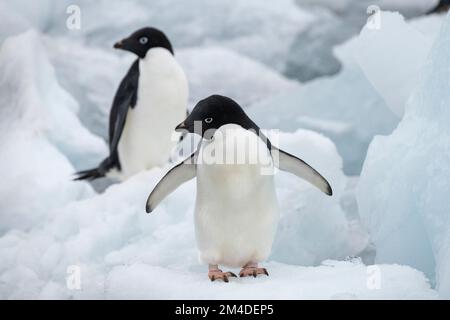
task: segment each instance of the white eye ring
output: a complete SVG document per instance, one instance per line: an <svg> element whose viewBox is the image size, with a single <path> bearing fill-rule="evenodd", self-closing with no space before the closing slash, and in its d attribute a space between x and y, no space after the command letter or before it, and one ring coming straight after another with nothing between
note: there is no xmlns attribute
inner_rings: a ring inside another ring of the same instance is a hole
<svg viewBox="0 0 450 320"><path fill-rule="evenodd" d="M205 120L204 121L208 124L212 122L213 120L213 118L205 118Z"/></svg>
<svg viewBox="0 0 450 320"><path fill-rule="evenodd" d="M148 38L144 36L140 38L139 39L140 44L144 44L143 45L148 43Z"/></svg>

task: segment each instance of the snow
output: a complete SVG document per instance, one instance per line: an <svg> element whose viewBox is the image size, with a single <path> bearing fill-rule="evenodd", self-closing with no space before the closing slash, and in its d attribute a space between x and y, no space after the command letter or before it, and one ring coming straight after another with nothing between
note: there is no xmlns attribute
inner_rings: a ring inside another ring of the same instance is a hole
<svg viewBox="0 0 450 320"><path fill-rule="evenodd" d="M162 169L158 168L139 174L123 183L109 187L104 193L76 201L69 201L64 205L53 208L40 226L26 233L13 230L5 234L0 240L0 254L3 258L0 267L3 296L11 298L44 297L49 283L56 285L56 297L65 298L73 295L77 298L108 298L110 293L104 289L115 285L116 279L128 278L129 270L126 266L145 265L149 297L155 284L149 280L155 278L154 270L165 270L157 278L165 275L175 277L182 270L191 271L192 282L205 274L205 266L198 264L193 225L193 212L195 197L195 181L188 182L171 195L150 216L144 213L145 200L152 188L168 169L169 165ZM349 256L355 256L367 246L368 236L359 224L349 223L344 212L340 207L339 200L347 181L341 170L342 163L331 141L314 132L301 130L292 134L279 134L282 149L299 155L328 178L334 189L335 197L327 198L313 187L297 178L281 173L277 176L277 192L281 205L282 216L271 259L275 269L290 267L275 263L286 262L291 264L316 265L328 258L343 259ZM82 292L70 292L65 287L66 267L76 264L83 269L84 287ZM21 279L35 279L22 286L16 286L17 277ZM14 271L23 269L23 274ZM313 236L320 233L320 239ZM424 281L419 277L417 283ZM419 294L426 296L425 291Z"/></svg>
<svg viewBox="0 0 450 320"><path fill-rule="evenodd" d="M300 9L293 0L281 0L274 2L263 3L257 0L226 0L210 2L199 0L184 1L176 0L155 0L150 2L143 0L132 0L125 3L119 0L94 2L85 0L70 1L42 0L32 15L34 6L24 5L25 1L17 1L6 8L35 28L55 35L68 34L65 23L67 6L74 4L80 7L82 18L81 29L69 31L69 37L77 39L81 38L88 43L110 47L120 38L127 36L130 32L150 23L164 30L175 45L184 47L221 45L269 65L276 69L281 69L284 62L283 58L288 52L291 43L297 33L307 27L314 19L314 15ZM8 27L14 26L13 32L23 31L19 24L8 19Z"/></svg>
<svg viewBox="0 0 450 320"><path fill-rule="evenodd" d="M449 297L450 268L448 204L445 200L448 154L448 79L437 71L446 69L448 31L442 35L430 60L426 60L444 17L431 16L405 21L395 13L382 13L383 28L376 33L366 29L356 36L366 20L367 1L352 0L330 1L283 0L271 3L256 1L151 1L76 1L82 12L81 30L66 29L67 1L42 0L32 4L21 0L13 2L0 1L0 217L0 298L19 299L215 298L393 299L432 299ZM334 197L327 197L306 182L280 171L275 178L281 217L272 253L265 265L269 270L270 278L234 279L229 284L208 281L205 266L198 262L193 223L195 181L188 182L171 195L150 215L145 214L145 201L150 191L171 165L142 172L119 184L104 181L102 187L71 181L73 172L96 165L108 153L105 141L110 106L116 87L135 56L110 48L114 42L149 22L165 31L174 44L176 57L186 71L190 86L189 108L206 95L217 93L235 98L270 137L273 143L305 160L326 177L333 187ZM377 3L413 17L428 9L429 1L384 0ZM391 136L374 138L360 180L357 176L374 135L389 134L400 124ZM69 285L80 270L81 290ZM300 84L295 78L303 81L341 71L337 74ZM429 70L423 80L423 68ZM407 104L403 121L403 105Z"/></svg>
<svg viewBox="0 0 450 320"><path fill-rule="evenodd" d="M352 7L362 8L366 8L370 5L375 5L379 6L382 10L405 11L408 13L424 13L431 9L437 4L439 0L343 0L339 1L331 0L300 0L299 2L303 4L317 5L324 6L335 12L342 14L345 14L345 11L352 10Z"/></svg>
<svg viewBox="0 0 450 320"><path fill-rule="evenodd" d="M125 56L119 56L116 51L87 46L69 39L60 37L43 37L42 41L48 54L50 61L54 66L57 78L63 88L69 92L75 98L79 105L78 115L81 122L85 126L93 133L107 139L107 128L109 119L109 115L114 93L119 84L121 79L127 71L135 58L131 55ZM93 72L80 72L80 70L84 70L87 66L93 66ZM96 163L90 163L91 166Z"/></svg>
<svg viewBox="0 0 450 320"><path fill-rule="evenodd" d="M228 96L236 100L244 107L265 99L275 94L282 92L288 92L301 87L298 83L285 78L275 71L260 63L228 49L220 47L207 47L205 48L195 48L183 49L177 52L177 57L186 72L188 76L190 88L190 101L194 104L212 92ZM249 85L251 85L251 90L247 90Z"/></svg>
<svg viewBox="0 0 450 320"><path fill-rule="evenodd" d="M205 274L180 270L170 270L153 267L143 264L136 264L129 266L123 266L112 272L109 279L111 283L108 289L107 297L114 299L140 299L147 298L180 299L340 299L378 299L382 297L386 299L436 299L436 293L432 291L423 275L411 268L392 265L382 265L373 267L380 271L380 281L379 288L368 284L368 275L373 271L361 264L348 262L327 261L325 265L317 267L296 267L273 262L266 265L270 273L270 278L247 279L231 279L229 284L204 282ZM125 286L129 288L126 292L119 290Z"/></svg>
<svg viewBox="0 0 450 320"><path fill-rule="evenodd" d="M450 298L450 222L448 213L450 209L447 192L449 187L450 135L448 124L450 117L449 109L450 97L448 86L450 82L450 71L448 62L450 33L450 19L447 15L445 22L429 56L424 63L420 85L412 94L406 106L404 117L396 130L389 136L375 138L370 146L361 176L357 194L361 217L368 228L377 248L376 261L380 263L396 263L407 264L424 271L431 278L435 275L438 290L443 297Z"/></svg>
<svg viewBox="0 0 450 320"><path fill-rule="evenodd" d="M367 26L362 30L357 46L357 51L356 58L364 73L371 83L383 97L388 105L399 117L403 116L404 107L408 98L415 87L417 81L417 77L432 45L432 40L414 29L413 27L405 23L404 19L400 14L396 13L383 12L380 17L380 30L372 29ZM395 73L388 72L395 67Z"/></svg>
<svg viewBox="0 0 450 320"><path fill-rule="evenodd" d="M2 164L1 168L3 181L0 192L2 200L0 213L2 218L1 233L11 228L27 229L43 222L47 212L70 201L77 200L93 192L87 184L73 184L69 179L74 170L70 160L83 166L85 156L94 157L99 155L99 151L106 150L103 141L91 135L80 123L75 114L77 104L70 95L59 87L54 78L54 71L48 60L35 32L30 31L20 36L6 40L0 51L0 77L1 89L0 95L1 115L1 152ZM53 198L56 192L60 197ZM23 49L18 52L17 48Z"/></svg>
<svg viewBox="0 0 450 320"><path fill-rule="evenodd" d="M366 25L361 32L355 45L355 58L367 78L377 91L384 99L393 112L401 118L404 113L404 108L409 97L416 88L423 65L442 24L442 17L436 16L414 19L407 23L399 13L387 12L380 12L380 29L374 29Z"/></svg>
<svg viewBox="0 0 450 320"><path fill-rule="evenodd" d="M55 38L45 37L43 40L51 61L55 66L57 76L62 86L74 96L80 105L78 114L81 121L92 132L107 139L107 130L109 113L112 101L112 94L134 59L132 55L118 55L117 51L105 50L90 46L86 46L61 37ZM300 87L298 83L285 78L261 63L250 59L238 53L222 47L202 47L188 48L177 50L176 57L187 74L190 91L189 104L190 109L201 99L211 94L212 92L229 96L238 101L245 107L281 92L289 92ZM96 72L77 72L87 65L94 65ZM250 83L253 90L246 89Z"/></svg>
<svg viewBox="0 0 450 320"><path fill-rule="evenodd" d="M437 0L343 0L339 1L327 0L296 0L302 8L311 10L315 15L315 20L302 31L298 33L291 46L283 72L286 76L305 82L320 76L336 74L342 67L341 62L333 51L334 47L345 42L360 31L369 18L370 8L378 8L382 10L400 11L405 16L409 18L418 16L428 11L435 5Z"/></svg>
<svg viewBox="0 0 450 320"><path fill-rule="evenodd" d="M367 148L373 136L377 134L388 134L394 129L399 120L397 116L389 109L383 99L374 89L365 76L354 59L354 44L356 39L338 48L337 52L344 64L342 71L334 77L321 79L305 84L297 90L279 94L252 105L248 111L252 118L263 128L278 128L284 131L293 131L300 127L320 132L332 139L344 161L344 170L346 174L359 174Z"/></svg>
<svg viewBox="0 0 450 320"><path fill-rule="evenodd" d="M348 256L356 256L366 248L369 243L368 235L356 221L348 221L339 201L343 195L347 180L342 171L342 162L333 143L328 139L312 131L298 130L293 133L280 133L277 140L268 135L274 145L278 145L284 150L299 157L311 165L327 179L333 188L334 197L326 197L306 183L287 173L279 172L277 178L277 192L282 214L273 250L273 258L278 261L303 265L315 265L326 259L343 259ZM320 238L316 238L313 234L321 234Z"/></svg>
<svg viewBox="0 0 450 320"><path fill-rule="evenodd" d="M249 109L250 114L264 128L279 128L285 131L291 131L301 127L321 132L333 140L344 160L344 170L346 174L354 175L360 172L368 146L375 135L391 133L401 119L406 101L415 88L425 59L442 23L442 17L432 16L406 22L398 13L381 12L381 29L375 31L365 26L360 35L335 48L335 54L342 65L341 73L328 78L321 78L305 84L299 89L276 95L255 104ZM269 112L272 116L268 117Z"/></svg>

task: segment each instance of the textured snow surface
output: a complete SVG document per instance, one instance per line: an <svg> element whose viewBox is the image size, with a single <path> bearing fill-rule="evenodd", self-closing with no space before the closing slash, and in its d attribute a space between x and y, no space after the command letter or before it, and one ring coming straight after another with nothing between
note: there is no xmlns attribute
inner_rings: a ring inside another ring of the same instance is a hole
<svg viewBox="0 0 450 320"><path fill-rule="evenodd" d="M376 137L370 146L358 189L358 199L361 215L365 224L369 229L377 248L377 261L383 263L398 263L411 265L425 272L430 276L436 275L437 287L443 297L450 298L450 204L448 193L450 186L450 133L448 124L450 120L450 93L448 89L450 84L450 66L447 61L450 51L450 19L448 16L428 58L424 63L420 84L407 103L404 117L398 127L390 136Z"/></svg>
<svg viewBox="0 0 450 320"><path fill-rule="evenodd" d="M266 265L270 273L270 278L257 278L231 279L229 284L204 282L205 273L181 270L161 269L142 264L121 267L110 275L110 285L107 292L107 297L117 299L146 298L189 299L340 299L437 299L436 293L430 289L426 279L421 273L409 267L393 265L381 265L368 268L361 264L348 262L325 261L323 266L315 267L304 267L292 266L273 262ZM380 275L379 282L373 284L369 276L373 271ZM129 287L127 291L119 291L125 286ZM160 274L157 276L147 276L147 274Z"/></svg>
<svg viewBox="0 0 450 320"><path fill-rule="evenodd" d="M377 34L366 30L337 48L333 47L358 33L366 20L366 1L346 0L216 1L75 1L81 7L82 30L66 29L66 7L74 1L42 0L34 2L0 0L0 243L0 298L100 298L230 298L411 299L439 297L426 277L436 282L441 296L449 297L449 205L445 193L448 188L448 86L447 71L448 31L442 33L430 59L426 60L444 17L432 16L406 21L394 13L382 13L383 28ZM237 100L263 129L281 129L277 132L267 132L273 143L307 161L330 181L335 195L329 198L304 181L280 171L275 178L281 218L271 256L265 265L271 277L232 280L229 284L208 282L205 266L198 263L193 220L196 181L190 181L168 197L151 215L145 214L145 201L150 191L171 165L141 173L120 184L102 183L99 194L88 183L71 181L73 172L96 165L108 153L105 141L110 106L115 90L134 58L131 54L111 49L113 43L148 23L165 30L174 44L176 57L186 71L190 86L189 107L211 93L225 94ZM382 8L399 9L410 18L433 7L434 1L378 1ZM407 101L405 117L392 136L374 139L357 192L364 224L360 220L354 192L360 179L343 174L359 174L368 146L375 134L390 134L400 121ZM81 290L71 290L65 282L80 268ZM337 75L302 84L293 79L302 81L340 71ZM368 264L376 257L377 265L367 268L358 257ZM389 73L389 88L382 80ZM421 80L422 69L427 68L425 80Z"/></svg>
<svg viewBox="0 0 450 320"><path fill-rule="evenodd" d="M305 84L299 89L280 94L253 105L248 112L265 128L279 128L285 131L290 131L300 127L311 129L322 133L331 138L336 145L344 160L344 169L346 174L354 175L359 174L364 161L367 148L374 136L378 134L390 134L402 117L405 103L416 86L421 70L434 40L442 23L443 16L431 16L406 22L398 13L380 12L381 28L375 30L365 27L360 35L335 48L335 54L343 66L341 72L335 76L327 78L321 78Z"/></svg>
<svg viewBox="0 0 450 320"><path fill-rule="evenodd" d="M57 297L67 297L74 294L78 297L106 298L105 289L127 276L129 269L123 266L143 267L150 272L145 278L150 279L156 276L152 271L170 268L162 273L169 276L171 269L192 271L193 282L204 272L205 267L198 264L193 225L193 210L195 198L195 181L188 182L171 195L150 215L145 214L144 207L146 198L151 189L169 168L155 169L138 175L121 184L112 186L100 195L94 195L81 201L71 201L40 212L40 223L27 232L11 230L0 239L0 250L1 292L3 296L12 298L43 297L50 293ZM277 192L281 206L282 216L271 260L306 265L315 265L328 258L340 259L357 254L367 246L368 237L357 221L349 222L338 202L344 190L346 179L341 170L341 161L334 146L328 139L309 131L298 131L293 134L280 134L281 146L288 151L299 155L318 169L333 185L335 196L330 199L308 184L292 176L280 173L277 177ZM66 268L71 265L79 265L83 271L85 289L81 293L72 293L65 288ZM148 297L156 297L158 292L150 293ZM422 277L417 277L418 283L423 281ZM19 278L24 285L17 284ZM290 282L288 275L285 281Z"/></svg>
<svg viewBox="0 0 450 320"><path fill-rule="evenodd" d="M0 51L0 81L1 85L0 102L0 131L1 173L4 180L0 187L1 200L0 207L1 224L0 231L2 233L9 229L28 229L37 224L44 223L41 219L54 208L92 193L90 186L84 183L75 184L69 180L74 170L73 163L85 164L83 159L87 157L97 158L107 150L102 140L90 134L88 130L82 126L75 114L78 106L75 100L59 86L54 77L54 71L35 32L30 31L19 37L6 40ZM18 54L17 48L21 48L23 54Z"/></svg>

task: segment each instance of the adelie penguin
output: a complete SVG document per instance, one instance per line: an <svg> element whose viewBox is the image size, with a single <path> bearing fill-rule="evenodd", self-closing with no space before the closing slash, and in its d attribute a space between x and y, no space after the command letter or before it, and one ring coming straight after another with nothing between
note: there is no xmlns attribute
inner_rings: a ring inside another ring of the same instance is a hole
<svg viewBox="0 0 450 320"><path fill-rule="evenodd" d="M171 151L176 143L172 138L174 126L185 118L187 113L188 86L186 77L182 69L175 59L171 43L163 32L154 28L146 27L135 32L128 37L116 43L113 48L129 51L138 56L121 82L114 97L110 114L109 125L109 156L99 164L98 168L78 172L75 180L91 180L109 175L118 177L123 180L138 172L163 164L169 160Z"/></svg>
<svg viewBox="0 0 450 320"><path fill-rule="evenodd" d="M147 213L152 212L159 203L179 186L190 179L197 178L197 189L195 211L195 232L200 261L209 265L208 277L213 281L219 279L226 282L237 275L230 272L223 272L218 266L237 267L243 268L238 275L255 277L260 274L268 275L268 271L257 264L267 259L271 249L279 217L278 205L275 191L273 171L275 166L281 170L289 172L309 182L327 195L332 195L332 189L327 180L308 164L296 157L275 147L262 133L259 127L248 117L239 104L228 97L213 95L199 102L188 117L176 127L177 131L186 131L201 135L202 139L197 150L186 159L171 169L159 182L148 197L146 208Z"/></svg>

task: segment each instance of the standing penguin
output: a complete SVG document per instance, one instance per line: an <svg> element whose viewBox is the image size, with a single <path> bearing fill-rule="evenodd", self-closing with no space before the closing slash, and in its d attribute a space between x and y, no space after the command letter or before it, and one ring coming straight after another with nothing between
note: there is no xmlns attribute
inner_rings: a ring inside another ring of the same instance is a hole
<svg viewBox="0 0 450 320"><path fill-rule="evenodd" d="M315 170L302 160L273 146L261 132L260 128L250 119L239 105L231 99L223 96L213 95L199 102L188 117L175 129L200 134L203 138L199 147L192 155L170 170L160 181L148 197L146 210L150 214L161 201L183 183L197 176L197 194L195 210L195 229L200 261L209 265L208 277L212 280L220 279L228 283L228 278L237 276L230 272L221 272L219 265L231 267L242 267L239 276L256 276L260 274L269 274L265 268L259 268L258 264L269 256L274 238L279 216L273 173L274 166L306 180L328 195L332 195L332 190L328 182Z"/></svg>
<svg viewBox="0 0 450 320"><path fill-rule="evenodd" d="M175 59L172 46L168 39L163 32L154 28L146 27L135 32L125 39L116 43L113 48L129 51L137 55L138 59L134 62L121 82L114 98L110 114L109 125L109 156L99 164L98 168L78 172L75 180L92 180L113 173L121 179L125 179L140 171L165 163L170 158L170 153L176 142L172 140L173 127L185 118L187 113L188 85L186 77L182 69Z"/></svg>

